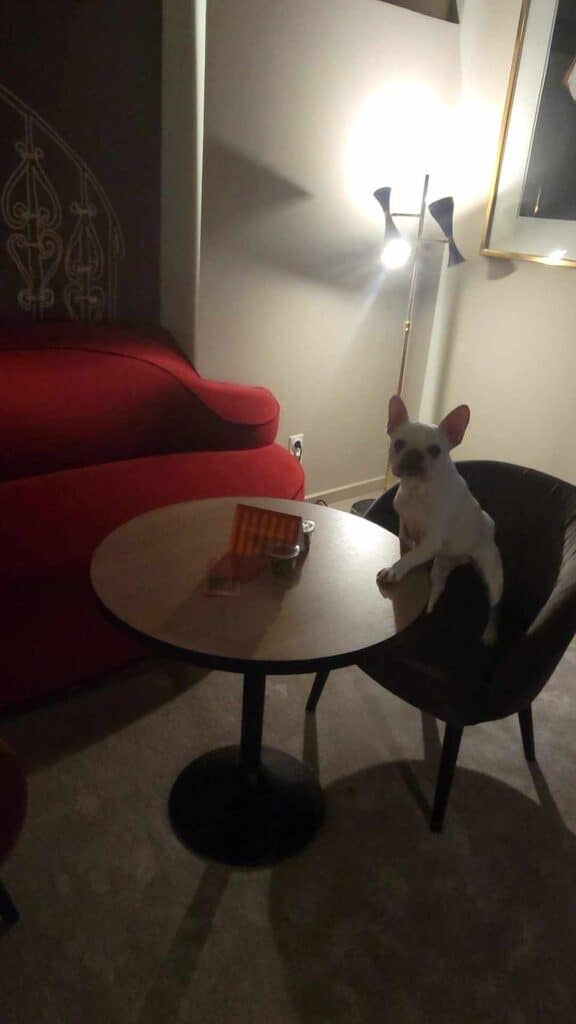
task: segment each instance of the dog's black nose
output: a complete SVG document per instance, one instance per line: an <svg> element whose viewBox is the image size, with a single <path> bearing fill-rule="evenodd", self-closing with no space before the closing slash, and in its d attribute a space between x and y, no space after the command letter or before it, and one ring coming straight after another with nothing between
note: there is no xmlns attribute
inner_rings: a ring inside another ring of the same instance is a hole
<svg viewBox="0 0 576 1024"><path fill-rule="evenodd" d="M398 475L416 476L420 474L424 468L425 462L424 454L417 449L409 449L403 456L399 463L398 470Z"/></svg>

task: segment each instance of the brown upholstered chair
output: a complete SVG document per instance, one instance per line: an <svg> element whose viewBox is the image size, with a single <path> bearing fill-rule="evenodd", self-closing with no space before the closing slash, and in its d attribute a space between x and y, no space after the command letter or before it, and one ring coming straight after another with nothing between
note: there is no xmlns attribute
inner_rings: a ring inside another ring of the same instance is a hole
<svg viewBox="0 0 576 1024"><path fill-rule="evenodd" d="M398 637L362 657L357 664L374 680L409 703L446 723L439 773L430 824L432 831L441 831L463 730L466 726L518 714L526 759L535 760L531 704L551 675L576 632L576 487L546 474L507 463L483 461L457 462L458 469L483 507L496 521L496 539L504 561L504 587L498 645L487 649L480 641L489 608L481 579L471 567L461 566L450 575L445 591L431 615L422 616ZM366 517L397 534L398 521L392 505L395 487L371 505ZM306 709L314 712L329 673L318 673Z"/></svg>
<svg viewBox="0 0 576 1024"><path fill-rule="evenodd" d="M21 830L25 815L27 800L27 787L24 773L18 760L7 744L0 740L0 864L2 864L11 851ZM19 916L17 909L6 889L0 881L0 917L7 925L15 923Z"/></svg>

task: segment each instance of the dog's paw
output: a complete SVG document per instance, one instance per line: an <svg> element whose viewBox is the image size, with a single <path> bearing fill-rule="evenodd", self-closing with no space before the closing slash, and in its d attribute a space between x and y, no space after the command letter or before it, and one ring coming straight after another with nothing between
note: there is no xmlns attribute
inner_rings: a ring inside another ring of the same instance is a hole
<svg viewBox="0 0 576 1024"><path fill-rule="evenodd" d="M398 578L396 566L393 566L381 569L377 575L377 585L380 587L384 587L390 584L397 582Z"/></svg>

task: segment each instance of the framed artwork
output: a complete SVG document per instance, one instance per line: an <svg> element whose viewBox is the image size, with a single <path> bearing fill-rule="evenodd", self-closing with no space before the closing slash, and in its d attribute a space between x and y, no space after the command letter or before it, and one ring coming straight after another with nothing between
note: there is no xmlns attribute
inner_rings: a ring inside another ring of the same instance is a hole
<svg viewBox="0 0 576 1024"><path fill-rule="evenodd" d="M576 0L523 0L500 137L496 169L489 200L481 250L484 255L513 259L521 259L561 266L576 266Z"/></svg>

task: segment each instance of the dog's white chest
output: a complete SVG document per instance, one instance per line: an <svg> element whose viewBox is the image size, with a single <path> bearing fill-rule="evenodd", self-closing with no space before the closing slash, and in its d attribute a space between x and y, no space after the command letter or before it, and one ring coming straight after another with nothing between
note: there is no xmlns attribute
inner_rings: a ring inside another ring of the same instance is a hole
<svg viewBox="0 0 576 1024"><path fill-rule="evenodd" d="M415 493L405 494L400 489L394 502L395 509L401 521L403 536L412 544L418 544L426 533L430 519L429 501L426 495Z"/></svg>

